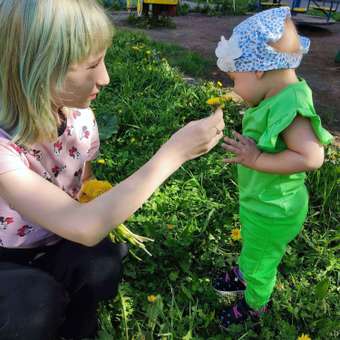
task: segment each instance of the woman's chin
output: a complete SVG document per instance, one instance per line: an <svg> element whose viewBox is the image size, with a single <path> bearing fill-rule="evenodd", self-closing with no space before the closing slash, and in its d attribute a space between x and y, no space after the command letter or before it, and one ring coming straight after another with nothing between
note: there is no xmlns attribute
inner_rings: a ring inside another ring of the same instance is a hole
<svg viewBox="0 0 340 340"><path fill-rule="evenodd" d="M81 102L77 103L77 105L72 106L80 109L85 109L89 107L92 101L89 99L88 100Z"/></svg>

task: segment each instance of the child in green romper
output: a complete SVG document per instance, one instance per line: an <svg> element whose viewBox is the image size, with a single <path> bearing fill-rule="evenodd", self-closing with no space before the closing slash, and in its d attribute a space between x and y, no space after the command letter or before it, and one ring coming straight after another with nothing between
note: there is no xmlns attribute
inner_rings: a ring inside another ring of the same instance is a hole
<svg viewBox="0 0 340 340"><path fill-rule="evenodd" d="M238 179L240 195L240 218L243 244L237 267L222 275L214 281L214 288L222 294L240 292L245 295L237 304L222 311L220 318L221 325L226 328L232 324L239 323L249 318L255 318L265 311L275 284L277 269L288 243L298 235L306 217L308 208L308 194L304 183L305 171L316 169L323 165L324 155L323 145L330 143L333 137L321 125L320 119L313 106L312 93L306 82L295 75L295 69L299 66L303 54L308 52L310 42L307 38L299 36L290 17L290 10L287 6L261 12L247 19L235 28L229 41L222 37L216 50L218 67L234 81L234 91L244 99L251 107L244 113L242 135L234 132L235 139L225 137L223 148L234 153L236 157L224 160L228 163L238 163Z"/></svg>

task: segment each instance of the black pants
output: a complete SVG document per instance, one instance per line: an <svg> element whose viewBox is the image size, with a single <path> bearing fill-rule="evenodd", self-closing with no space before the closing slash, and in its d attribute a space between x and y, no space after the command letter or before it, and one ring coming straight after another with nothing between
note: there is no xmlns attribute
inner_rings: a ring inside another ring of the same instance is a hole
<svg viewBox="0 0 340 340"><path fill-rule="evenodd" d="M78 339L95 336L97 329L97 302L113 298L116 294L122 275L122 260L127 254L127 244L115 244L106 239L94 247L88 247L64 240L53 246L31 249L14 249L0 248L0 340L48 340L60 337Z"/></svg>

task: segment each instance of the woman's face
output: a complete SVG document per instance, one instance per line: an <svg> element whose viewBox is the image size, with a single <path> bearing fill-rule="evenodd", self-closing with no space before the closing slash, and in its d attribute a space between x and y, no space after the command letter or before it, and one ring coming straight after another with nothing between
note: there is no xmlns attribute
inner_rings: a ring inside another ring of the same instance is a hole
<svg viewBox="0 0 340 340"><path fill-rule="evenodd" d="M110 79L104 61L106 50L98 54L90 56L90 57L78 64L72 65L66 75L62 89L55 97L56 103L59 107L88 108L92 100L94 100L102 87L109 84Z"/></svg>

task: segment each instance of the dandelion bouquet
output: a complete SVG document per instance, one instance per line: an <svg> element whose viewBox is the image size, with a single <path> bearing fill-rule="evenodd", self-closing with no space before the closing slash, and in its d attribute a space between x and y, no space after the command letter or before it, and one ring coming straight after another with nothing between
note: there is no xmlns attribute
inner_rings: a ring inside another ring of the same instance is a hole
<svg viewBox="0 0 340 340"><path fill-rule="evenodd" d="M119 224L110 234L111 240L116 243L124 242L128 242L133 245L138 247L145 251L148 255L153 256L145 247L144 243L148 241L153 241L155 240L142 236L138 235L130 231L124 224ZM96 179L92 179L84 182L81 188L81 192L79 198L79 203L84 203L88 202L104 193L112 188L112 185L107 181L101 181ZM131 250L130 251L136 258L140 260Z"/></svg>

